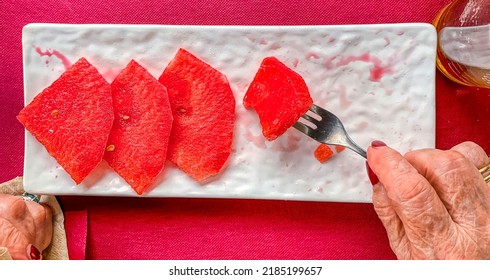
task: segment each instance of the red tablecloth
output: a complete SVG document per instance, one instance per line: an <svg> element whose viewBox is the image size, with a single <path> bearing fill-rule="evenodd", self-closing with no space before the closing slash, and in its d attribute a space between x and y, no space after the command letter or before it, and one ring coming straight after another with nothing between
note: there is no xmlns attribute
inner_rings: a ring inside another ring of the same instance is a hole
<svg viewBox="0 0 490 280"><path fill-rule="evenodd" d="M104 259L394 259L385 232L374 211L371 204L361 204L242 200L198 199L153 199L86 197L62 197L61 201L65 211L68 242L72 258ZM0 7L1 38L0 107L0 183L22 174L24 129L14 118L23 106L23 92L21 38L22 25L33 22L74 23L119 23L227 25L306 25L417 22L431 22L436 14L450 0L370 0L312 0L257 0L253 1L229 0L192 1L164 0L131 1L127 0L99 1L92 0L63 1L3 0ZM464 140L476 141L490 154L490 91L464 88L455 85L438 74L436 100L437 122L437 148L448 148Z"/></svg>

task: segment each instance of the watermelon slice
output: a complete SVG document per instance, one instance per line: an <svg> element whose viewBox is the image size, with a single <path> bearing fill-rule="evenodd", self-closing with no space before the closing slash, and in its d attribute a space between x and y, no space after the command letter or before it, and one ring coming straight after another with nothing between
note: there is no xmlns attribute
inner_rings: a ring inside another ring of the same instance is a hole
<svg viewBox="0 0 490 280"><path fill-rule="evenodd" d="M144 193L162 171L165 164L168 142L173 120L166 88L160 83L144 68L133 59L111 84L114 107L114 123L109 138L104 158L115 171L140 195Z"/></svg>
<svg viewBox="0 0 490 280"><path fill-rule="evenodd" d="M99 73L85 58L81 58L48 87L36 96L31 103L21 110L17 117L25 127L47 150L73 179L78 184L97 166L102 159L111 127L114 119L110 86Z"/></svg>
<svg viewBox="0 0 490 280"><path fill-rule="evenodd" d="M231 150L235 117L235 100L226 76L190 53L184 49L180 49L161 75L159 81L167 88L174 119L168 150L168 158L177 166L197 181L202 182L220 172L229 157Z"/></svg>
<svg viewBox="0 0 490 280"><path fill-rule="evenodd" d="M261 65L246 93L244 98L243 103L246 108L254 108L259 117L262 128L262 133L267 140L272 141L284 133L289 128L304 114L313 103L309 91L305 82L301 76L286 66L275 57L268 57L263 60Z"/></svg>

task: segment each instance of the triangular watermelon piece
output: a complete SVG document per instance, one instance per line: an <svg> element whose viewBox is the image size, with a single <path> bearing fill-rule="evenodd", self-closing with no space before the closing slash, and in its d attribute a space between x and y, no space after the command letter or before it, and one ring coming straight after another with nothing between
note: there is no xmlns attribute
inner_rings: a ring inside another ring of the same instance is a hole
<svg viewBox="0 0 490 280"><path fill-rule="evenodd" d="M168 143L173 119L166 88L160 83L144 68L133 59L127 66L115 79L111 84L114 106L114 123L107 144L106 152L104 157L111 167L140 195L144 193L160 173L165 164Z"/></svg>
<svg viewBox="0 0 490 280"><path fill-rule="evenodd" d="M110 86L99 73L85 58L81 58L61 75L58 79L36 96L31 103L21 110L17 117L25 127L47 150L73 179L78 185L99 163L103 157L109 133L114 119Z"/></svg>
<svg viewBox="0 0 490 280"><path fill-rule="evenodd" d="M301 76L286 66L275 57L267 57L262 62L258 71L255 76L246 93L243 101L245 108L254 108L259 117L262 128L262 132L267 140L272 141L281 135L297 121L308 109L313 103L309 91L305 82Z"/></svg>
<svg viewBox="0 0 490 280"><path fill-rule="evenodd" d="M174 119L168 150L168 158L177 166L196 180L202 182L219 173L230 155L232 142L235 117L235 100L226 76L190 53L184 49L180 49L164 71L159 80L167 88Z"/></svg>

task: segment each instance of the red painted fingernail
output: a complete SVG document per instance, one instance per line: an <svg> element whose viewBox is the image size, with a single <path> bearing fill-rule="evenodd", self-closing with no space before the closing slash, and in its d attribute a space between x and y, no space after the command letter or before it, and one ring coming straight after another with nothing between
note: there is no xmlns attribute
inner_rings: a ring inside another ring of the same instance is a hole
<svg viewBox="0 0 490 280"><path fill-rule="evenodd" d="M379 181L379 180L375 173L372 170L369 165L367 161L366 162L366 167L368 175L370 181L373 186L380 182Z"/></svg>
<svg viewBox="0 0 490 280"><path fill-rule="evenodd" d="M32 261L33 260L40 260L41 258L41 254L39 250L33 245L31 243L29 251L29 255Z"/></svg>
<svg viewBox="0 0 490 280"><path fill-rule="evenodd" d="M379 147L388 146L385 143L379 140L376 140L372 142L371 145L373 147Z"/></svg>

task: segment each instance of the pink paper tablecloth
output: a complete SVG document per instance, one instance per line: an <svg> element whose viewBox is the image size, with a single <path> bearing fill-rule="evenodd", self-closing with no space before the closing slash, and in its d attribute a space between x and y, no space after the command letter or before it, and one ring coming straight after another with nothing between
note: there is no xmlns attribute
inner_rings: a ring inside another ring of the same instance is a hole
<svg viewBox="0 0 490 280"><path fill-rule="evenodd" d="M370 204L204 199L157 199L82 197L62 197L61 201L65 211L68 240L71 258L106 259L394 259L385 232ZM14 118L23 106L21 31L25 24L33 22L76 23L184 24L195 25L305 25L422 22L430 23L437 13L450 0L381 0L375 1L347 0L340 1L330 0L297 1L257 0L164 1L152 0L138 2L126 0L100 1L89 0L71 1L56 1L4 0L0 5L1 40L0 105L0 183L22 174L24 129ZM437 113L436 143L438 148L448 148L464 140L476 141L490 154L490 90L462 88L437 75L436 109Z"/></svg>

